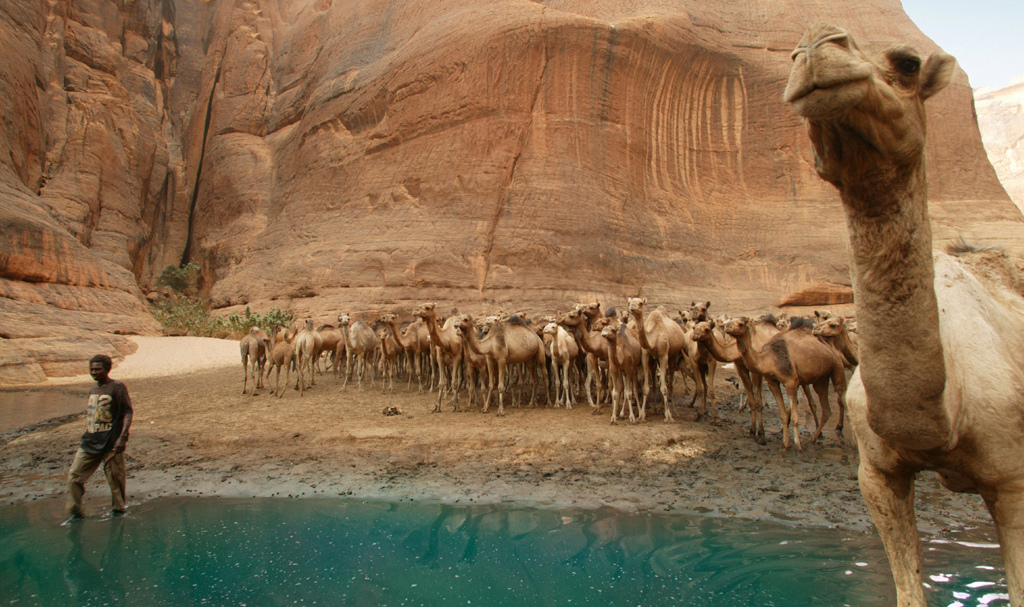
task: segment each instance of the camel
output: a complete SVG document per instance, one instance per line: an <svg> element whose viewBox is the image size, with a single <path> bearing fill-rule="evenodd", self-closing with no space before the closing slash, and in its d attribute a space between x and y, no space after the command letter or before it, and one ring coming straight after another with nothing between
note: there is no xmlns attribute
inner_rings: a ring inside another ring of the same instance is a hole
<svg viewBox="0 0 1024 607"><path fill-rule="evenodd" d="M305 320L302 329L297 332L291 342L294 349L297 371L297 382L296 387L302 396L305 389L313 384L314 355L316 351L316 333L314 329L312 320ZM309 380L309 386L306 385Z"/></svg>
<svg viewBox="0 0 1024 607"><path fill-rule="evenodd" d="M556 395L555 404L558 408L563 402L567 409L571 409L575 401L571 384L570 373L580 352L580 348L571 334L554 321L548 323L544 326L543 333L551 337L550 347L551 349L552 371Z"/></svg>
<svg viewBox="0 0 1024 607"><path fill-rule="evenodd" d="M736 345L748 370L758 373L768 380L769 387L777 403L782 421L783 442L784 448L789 449L789 427L792 421L795 447L802 449L799 433L800 418L797 395L801 385L811 384L818 396L822 411L812 442L819 438L825 424L831 415L828 396L829 382L833 383L837 392L840 420L837 432L841 433L845 407L844 398L846 379L844 367L837 353L829 346L816 339L807 328L795 329L781 332L773 337L759 351L753 347L749 320L745 316L728 320L726 327L726 333L736 338ZM789 399L788 407L781 394L780 384L785 386ZM814 411L813 399L808 395L809 407Z"/></svg>
<svg viewBox="0 0 1024 607"><path fill-rule="evenodd" d="M484 414L488 411L495 382L493 370L496 369L498 398L499 406L497 416L504 416L504 395L507 379L507 365L525 363L532 381L531 406L536 403L537 381L537 371L539 367L546 404L550 404L550 396L547 389L548 378L545 354L542 340L520 319L513 317L508 320L495 323L483 339L477 338L475 325L468 314L458 317L456 326L467 348L478 354L486 355L489 359L488 368L491 372L488 383L488 390L483 409Z"/></svg>
<svg viewBox="0 0 1024 607"><path fill-rule="evenodd" d="M420 305L414 313L417 317L423 319L427 327L431 342L434 347L434 354L438 370L439 379L438 384L438 397L433 412L440 412L442 395L446 390L446 384L448 377L445 373L446 368L450 373L451 388L453 395L454 411L459 411L458 396L457 390L461 380L461 372L463 356L463 341L456 331L453 318L449 318L442 327L438 327L436 308L436 303L426 303Z"/></svg>
<svg viewBox="0 0 1024 607"><path fill-rule="evenodd" d="M750 403L751 423L749 432L759 443L764 444L765 440L763 424L763 405L760 395L761 376L756 371L752 373L744 363L742 354L739 350L735 338L725 342L719 341L715 329L718 325L715 320L706 320L697 323L691 328L690 339L697 344L716 360L723 363L733 363ZM760 349L762 344L756 344L752 346Z"/></svg>
<svg viewBox="0 0 1024 607"><path fill-rule="evenodd" d="M940 51L924 60L908 46L897 46L869 56L861 50L846 31L832 25L818 24L807 30L793 54L794 63L784 98L805 121L820 176L838 188L848 228L860 363L851 380L847 396L860 454L859 484L890 560L899 605L925 606L920 551L914 509L914 475L921 470L934 470L949 490L979 493L990 511L1002 549L1011 604L1024 605L1024 406L1024 392L1017 384L1024 375L1024 303L1011 260L998 251L961 246L933 253L928 210L925 161L926 117L924 102L949 84L956 60Z"/></svg>
<svg viewBox="0 0 1024 607"><path fill-rule="evenodd" d="M430 344L429 331L423 319L417 318L415 322L409 324L401 334L402 338L398 339L399 333L395 332L396 338L405 350L409 357L418 382L418 392L423 393L424 355L427 357L427 363L433 373L433 366L429 361L430 351ZM408 388L411 389L412 376L410 373Z"/></svg>
<svg viewBox="0 0 1024 607"><path fill-rule="evenodd" d="M357 389L363 391L362 383L368 369L370 374L371 386L375 386L374 375L371 362L369 358L375 355L379 342L378 338L371 327L361 319L353 322L348 314L342 314L339 319L346 346L346 375L341 390L345 390L353 369L353 359L355 359L355 371L358 378Z"/></svg>
<svg viewBox="0 0 1024 607"><path fill-rule="evenodd" d="M267 357L267 343L265 339L266 335L259 327L253 326L240 342L240 352L245 375L243 383L243 394L247 393L247 383L251 374L254 380L253 396L256 396L256 390L264 388L263 373Z"/></svg>
<svg viewBox="0 0 1024 607"><path fill-rule="evenodd" d="M707 391L706 398L713 403L716 401L715 390L715 380L717 369L717 359L705 359L707 367L705 386ZM693 323L703 322L709 320L708 309L711 305L711 301L699 302L692 301L687 316ZM686 326L684 321L684 327Z"/></svg>
<svg viewBox="0 0 1024 607"><path fill-rule="evenodd" d="M650 385L649 361L652 356L657 358L659 387L665 404L664 422L673 421L671 402L671 386L669 374L673 373L678 359L683 356L686 340L684 329L670 318L666 309L660 305L644 319L644 307L647 302L646 298L628 298L628 310L635 322L639 343L642 348L642 364L644 380L643 395L639 418L641 422L646 420L646 408Z"/></svg>
<svg viewBox="0 0 1024 607"><path fill-rule="evenodd" d="M601 360L607 364L610 349L608 342L600 337L600 330L592 332L590 328L592 324L595 328L599 325L603 328L602 322L607 322L606 319L594 319L593 323L589 320L586 308L582 308L578 305L575 309L559 317L557 322L568 329L573 335L580 348L587 356L588 375L584 383L588 401L594 409L594 414L599 414L603 400L600 367ZM597 385L596 400L591 391L591 380Z"/></svg>
<svg viewBox="0 0 1024 607"><path fill-rule="evenodd" d="M394 392L394 376L397 370L399 353L404 349L399 343L396 337L397 332L391 329L391 326L381 317L382 325L378 333L379 344L382 368L382 385L381 392L386 392L389 386L391 392ZM395 319L394 314L388 314L384 317L390 317L393 323Z"/></svg>
<svg viewBox="0 0 1024 607"><path fill-rule="evenodd" d="M338 356L338 344L344 341L344 334L340 329L331 325L326 324L318 327L316 333L321 339L320 343L314 356L314 361L317 367L319 367L320 358L325 352L331 357L331 363L336 374L338 369L340 360Z"/></svg>
<svg viewBox="0 0 1024 607"><path fill-rule="evenodd" d="M635 399L639 410L639 401L636 397L636 374L642 363L642 348L624 323L606 325L601 331L601 337L609 343L609 380L612 391L612 406L611 423L616 424L617 415L621 417L624 408L628 407L630 424L637 423L638 419L634 414L632 404ZM666 403L666 410L670 407Z"/></svg>
<svg viewBox="0 0 1024 607"><path fill-rule="evenodd" d="M290 383L290 376L291 366L295 359L294 349L291 344L285 338L287 328L282 325L274 327L271 334L270 351L268 358L268 364L266 370L266 375L267 379L276 365L277 371L274 392L279 398L283 396L284 389L280 386L280 372L283 366L286 371L286 378L285 387Z"/></svg>

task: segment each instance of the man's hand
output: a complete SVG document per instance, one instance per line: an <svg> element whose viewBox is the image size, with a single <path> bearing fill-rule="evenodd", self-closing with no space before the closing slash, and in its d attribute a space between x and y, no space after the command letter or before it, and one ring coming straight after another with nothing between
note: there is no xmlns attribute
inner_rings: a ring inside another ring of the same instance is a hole
<svg viewBox="0 0 1024 607"><path fill-rule="evenodd" d="M127 435L123 435L118 438L114 444L113 451L116 453L121 453L125 451L126 446L128 438Z"/></svg>

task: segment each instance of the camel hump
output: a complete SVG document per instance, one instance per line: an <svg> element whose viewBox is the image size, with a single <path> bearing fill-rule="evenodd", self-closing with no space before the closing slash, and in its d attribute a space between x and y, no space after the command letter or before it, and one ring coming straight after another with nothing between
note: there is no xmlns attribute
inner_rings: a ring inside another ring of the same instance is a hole
<svg viewBox="0 0 1024 607"><path fill-rule="evenodd" d="M946 248L946 253L956 258L974 274L981 281L1001 285L1024 297L1024 280L1019 269L1004 248L998 245L986 245L968 242L961 237L955 241L948 244Z"/></svg>

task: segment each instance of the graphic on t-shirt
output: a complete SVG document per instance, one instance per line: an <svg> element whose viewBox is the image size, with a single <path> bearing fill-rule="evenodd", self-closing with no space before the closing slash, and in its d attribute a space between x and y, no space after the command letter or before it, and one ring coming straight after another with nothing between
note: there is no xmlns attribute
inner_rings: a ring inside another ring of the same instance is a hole
<svg viewBox="0 0 1024 607"><path fill-rule="evenodd" d="M87 414L87 429L88 433L106 432L111 430L112 426L113 416L111 410L112 396L104 394L90 394Z"/></svg>

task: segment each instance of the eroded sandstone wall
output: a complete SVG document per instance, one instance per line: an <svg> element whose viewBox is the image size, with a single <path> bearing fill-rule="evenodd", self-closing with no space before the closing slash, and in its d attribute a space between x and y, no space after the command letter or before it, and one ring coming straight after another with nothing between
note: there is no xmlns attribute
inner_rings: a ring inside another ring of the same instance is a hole
<svg viewBox="0 0 1024 607"><path fill-rule="evenodd" d="M0 5L0 39L11 41L3 50L24 60L0 62L0 213L5 239L0 245L0 381L64 373L92 348L125 348L117 334L156 332L142 298L164 266L193 260L203 267L202 293L220 310L284 308L329 321L340 312L406 311L423 300L474 311L498 307L546 311L594 296L612 304L636 293L669 305L710 298L719 311L753 311L783 304L823 304L849 298L844 221L835 191L814 174L803 128L781 100L793 45L807 25L819 19L841 24L862 42L911 42L927 53L937 48L912 25L896 0L848 3L579 0L548 1L224 0L30 0ZM964 74L930 103L929 170L936 235L1004 242L1016 254L1024 253L1024 223L985 158Z"/></svg>

